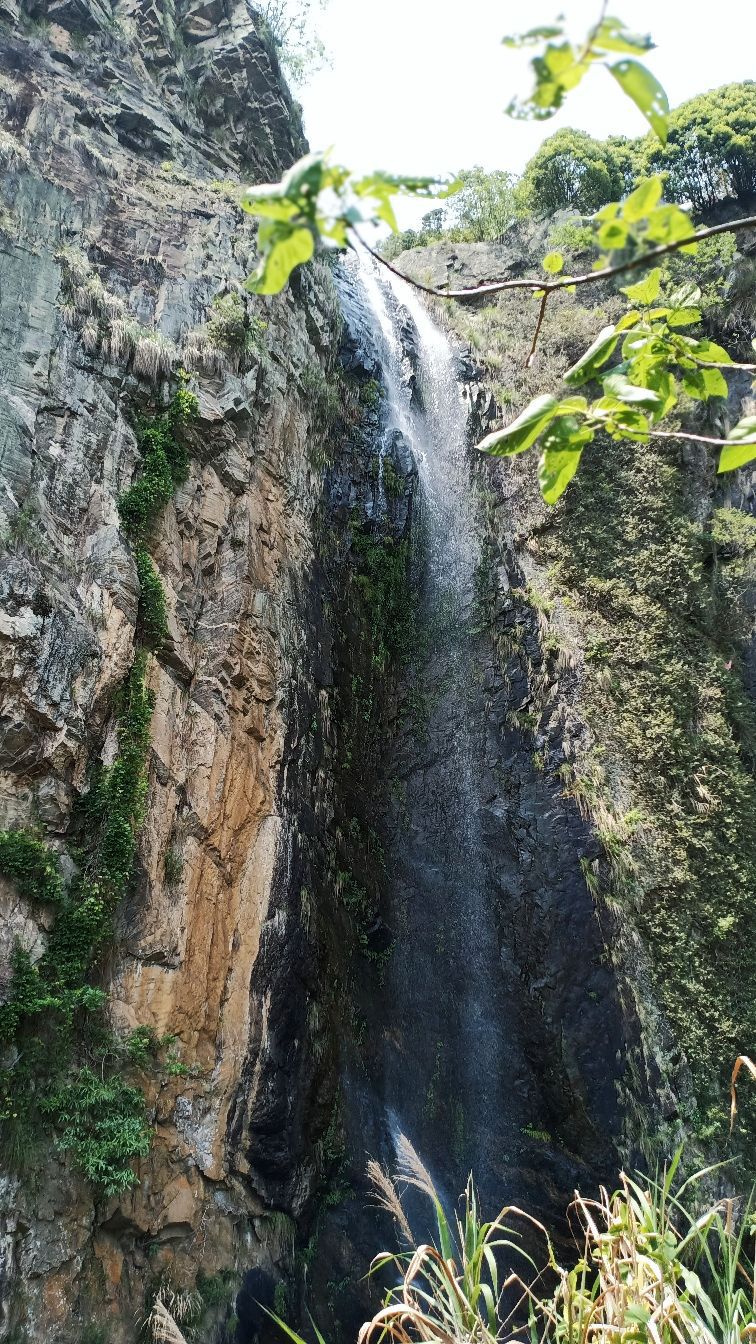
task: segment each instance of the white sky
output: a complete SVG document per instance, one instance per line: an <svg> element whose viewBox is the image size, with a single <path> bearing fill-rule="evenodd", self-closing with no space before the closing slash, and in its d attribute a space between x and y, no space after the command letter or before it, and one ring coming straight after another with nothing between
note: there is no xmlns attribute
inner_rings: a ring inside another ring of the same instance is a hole
<svg viewBox="0 0 756 1344"><path fill-rule="evenodd" d="M577 38L585 35L600 10L600 0L371 0L332 0L316 25L332 58L332 68L321 71L299 95L304 107L306 132L313 150L334 146L336 160L356 170L384 169L401 173L450 173L473 164L520 171L541 141L562 125L573 125L600 137L610 134L641 135L647 124L605 70L595 69L567 99L566 108L550 121L536 124L512 121L502 111L512 96L530 89L527 54L502 47L501 37L552 20L564 10ZM644 59L666 89L672 106L699 92L728 82L756 77L756 0L613 0L608 9L636 31L651 32L658 47ZM406 222L419 216L414 202Z"/></svg>

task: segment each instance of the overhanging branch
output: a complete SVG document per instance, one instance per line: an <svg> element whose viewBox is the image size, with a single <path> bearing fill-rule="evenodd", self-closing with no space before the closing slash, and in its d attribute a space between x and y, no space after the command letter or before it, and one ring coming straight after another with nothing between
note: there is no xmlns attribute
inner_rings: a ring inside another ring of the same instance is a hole
<svg viewBox="0 0 756 1344"><path fill-rule="evenodd" d="M418 290L437 298L460 301L508 291L526 290L547 296L560 290L594 283L652 265L656 261L689 245L723 233L756 229L756 215L699 230L689 236L650 250L621 263L577 276L562 276L555 280L531 279L520 279L492 282L464 289L441 289L424 284L403 273L355 232L359 242L382 266Z"/></svg>

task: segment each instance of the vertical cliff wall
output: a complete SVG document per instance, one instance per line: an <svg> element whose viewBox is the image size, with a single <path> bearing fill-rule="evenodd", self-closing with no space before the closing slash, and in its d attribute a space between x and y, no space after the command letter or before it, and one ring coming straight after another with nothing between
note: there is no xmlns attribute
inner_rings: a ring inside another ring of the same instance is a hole
<svg viewBox="0 0 756 1344"><path fill-rule="evenodd" d="M144 425L154 424L176 389L179 366L191 371L199 409L182 436L189 467L144 542L165 594L167 631L145 674L153 698L143 823L134 878L116 912L93 979L108 995L107 1017L119 1041L135 1028L174 1039L138 1078L157 1132L135 1188L118 1199L92 1189L51 1123L26 1128L12 1088L31 1051L26 1039L3 1048L4 1109L10 1128L3 1164L0 1335L73 1340L105 1320L108 1339L132 1338L155 1287L167 1271L178 1290L195 1288L198 1270L210 1285L199 1305L224 1311L233 1298L233 1271L277 1250L269 1205L256 1189L237 1111L275 1097L278 1157L293 1181L315 1084L307 1065L297 1086L297 1039L287 1040L288 1060L269 1059L271 978L252 970L265 957L287 961L292 1012L301 998L280 900L294 819L282 788L282 768L298 747L298 678L307 677L307 598L325 430L317 399L333 369L340 334L337 306L328 271L314 266L286 296L256 305L238 289L254 260L253 238L234 204L235 179L275 177L303 149L297 117L270 46L246 4L102 4L94 2L3 8L0 83L0 440L2 559L0 770L3 825L30 828L62 858L64 879L81 866L88 822L73 818L99 767L118 758L118 693L144 637L135 544L126 536L118 498L145 470ZM1 881L3 996L12 999L14 945L38 964L55 924L55 910L24 898L17 882ZM99 1054L85 1041L76 1045L78 1063L100 1068ZM306 1203L310 1159L297 1194Z"/></svg>

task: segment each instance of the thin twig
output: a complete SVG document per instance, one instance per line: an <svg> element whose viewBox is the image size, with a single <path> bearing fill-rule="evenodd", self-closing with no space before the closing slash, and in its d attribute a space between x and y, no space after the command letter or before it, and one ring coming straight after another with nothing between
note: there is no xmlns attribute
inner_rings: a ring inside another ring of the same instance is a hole
<svg viewBox="0 0 756 1344"><path fill-rule="evenodd" d="M605 19L608 6L608 0L603 0L600 13L596 23L589 33L583 49L578 58L578 63L582 63L590 54L594 43Z"/></svg>
<svg viewBox="0 0 756 1344"><path fill-rule="evenodd" d="M627 272L649 266L655 261L684 247L726 232L736 232L750 228L756 228L756 216L739 219L700 230L686 237L653 249L621 263L577 276L564 276L550 282L540 279L521 279L493 282L464 289L442 290L422 283L405 274L374 249L354 230L359 243L385 268L418 290L441 299L463 300L511 290L543 291L547 294L563 289L602 281Z"/></svg>
<svg viewBox="0 0 756 1344"><path fill-rule="evenodd" d="M530 351L525 364L525 368L530 368L534 360L539 336L544 318L549 295L548 290L542 294L538 317Z"/></svg>
<svg viewBox="0 0 756 1344"><path fill-rule="evenodd" d="M738 447L756 446L756 438L750 439L726 440L679 431L648 430L639 433L639 438L654 438L683 440L721 447Z"/></svg>

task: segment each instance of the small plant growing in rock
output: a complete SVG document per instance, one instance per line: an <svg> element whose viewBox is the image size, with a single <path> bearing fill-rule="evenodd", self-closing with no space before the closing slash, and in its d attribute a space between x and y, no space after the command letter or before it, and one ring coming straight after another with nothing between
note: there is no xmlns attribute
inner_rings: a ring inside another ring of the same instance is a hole
<svg viewBox="0 0 756 1344"><path fill-rule="evenodd" d="M167 886L174 887L178 885L183 877L184 865L183 857L178 849L172 846L166 852L164 862L164 878Z"/></svg>

